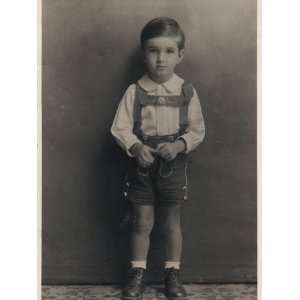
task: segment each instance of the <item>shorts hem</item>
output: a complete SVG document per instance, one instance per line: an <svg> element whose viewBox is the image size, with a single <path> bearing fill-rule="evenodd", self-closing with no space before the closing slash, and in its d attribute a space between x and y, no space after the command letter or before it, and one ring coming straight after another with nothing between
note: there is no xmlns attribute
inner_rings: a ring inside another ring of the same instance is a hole
<svg viewBox="0 0 300 300"><path fill-rule="evenodd" d="M135 200L128 200L130 203L140 205L154 205L154 202L153 201L149 201Z"/></svg>
<svg viewBox="0 0 300 300"><path fill-rule="evenodd" d="M174 200L170 201L157 201L157 205L160 206L164 206L179 205L183 205L188 201L184 200L180 200L176 201L177 200Z"/></svg>
<svg viewBox="0 0 300 300"><path fill-rule="evenodd" d="M128 199L129 203L140 205L145 205L160 206L164 206L179 205L183 205L188 201L186 200L166 200L160 201L162 200L155 201L151 201L133 200L129 200Z"/></svg>

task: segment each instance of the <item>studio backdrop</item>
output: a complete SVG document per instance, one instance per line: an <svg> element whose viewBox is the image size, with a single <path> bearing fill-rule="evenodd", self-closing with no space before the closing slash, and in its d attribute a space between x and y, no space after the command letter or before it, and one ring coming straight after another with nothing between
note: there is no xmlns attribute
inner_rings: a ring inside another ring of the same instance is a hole
<svg viewBox="0 0 300 300"><path fill-rule="evenodd" d="M183 225L184 241L182 265L182 278L184 282L256 282L257 238L257 114L257 55L256 0L160 0L155 1L127 0L43 0L42 5L42 170L42 276L44 284L73 284L118 283L123 277L127 266L128 252L128 227L121 223L126 206L122 197L122 186L127 163L126 156L114 141L110 133L110 127L119 102L128 85L138 79L144 72L139 55L139 33L146 22L158 16L169 16L175 18L182 26L186 34L185 58L177 70L178 74L193 83L200 97L206 128L205 140L192 155L189 167L189 200L183 209ZM150 249L149 259L152 263L146 278L150 281L160 280L162 267L161 256L163 246L159 232L154 229L152 236L157 246Z"/></svg>

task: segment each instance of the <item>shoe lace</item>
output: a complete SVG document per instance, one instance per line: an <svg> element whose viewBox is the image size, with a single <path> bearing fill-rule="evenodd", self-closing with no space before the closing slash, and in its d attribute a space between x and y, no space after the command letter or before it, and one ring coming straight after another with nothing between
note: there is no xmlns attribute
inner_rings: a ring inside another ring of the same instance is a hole
<svg viewBox="0 0 300 300"><path fill-rule="evenodd" d="M131 268L133 269L129 270L129 281L130 281L129 285L136 284L137 281L141 281L143 276L143 269L139 268Z"/></svg>
<svg viewBox="0 0 300 300"><path fill-rule="evenodd" d="M178 271L176 269L172 268L168 271L167 276L167 277L169 281L177 284L178 286L179 284Z"/></svg>

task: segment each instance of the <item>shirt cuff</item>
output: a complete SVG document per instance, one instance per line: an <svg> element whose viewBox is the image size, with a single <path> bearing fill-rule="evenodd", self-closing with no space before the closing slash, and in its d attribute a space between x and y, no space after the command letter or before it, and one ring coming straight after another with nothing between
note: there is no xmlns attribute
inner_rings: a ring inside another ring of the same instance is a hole
<svg viewBox="0 0 300 300"><path fill-rule="evenodd" d="M183 142L184 144L184 150L180 153L186 153L187 148L187 144L184 138L180 137L179 137L175 140L177 141L178 140Z"/></svg>
<svg viewBox="0 0 300 300"><path fill-rule="evenodd" d="M137 143L144 144L136 137L132 137L134 138L130 139L130 141L127 141L126 146L126 152L129 157L134 157L134 156L130 151L131 147Z"/></svg>
<svg viewBox="0 0 300 300"><path fill-rule="evenodd" d="M193 142L191 138L190 138L188 134L185 134L181 136L177 139L180 139L184 141L185 145L185 151L182 153L188 153L192 150L193 146Z"/></svg>

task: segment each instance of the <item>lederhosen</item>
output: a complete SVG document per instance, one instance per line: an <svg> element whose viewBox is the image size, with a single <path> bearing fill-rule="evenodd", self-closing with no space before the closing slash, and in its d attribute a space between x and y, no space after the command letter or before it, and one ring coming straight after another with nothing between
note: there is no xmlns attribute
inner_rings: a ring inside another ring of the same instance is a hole
<svg viewBox="0 0 300 300"><path fill-rule="evenodd" d="M181 95L171 96L159 96L149 95L136 83L136 88L134 104L134 122L133 133L145 144L153 148L157 148L158 144L166 142L173 142L179 137L185 133L188 126L188 106L193 95L193 87L191 83L183 82ZM167 161L157 155L155 162L148 168L143 168L138 165L135 159L131 160L131 165L125 181L124 197L129 201L138 204L152 204L157 201L161 204L179 203L187 200L187 155L183 153L179 153L173 161ZM143 134L141 127L141 112L143 107L149 105L159 105L179 107L179 130L176 134L160 136L151 136Z"/></svg>

